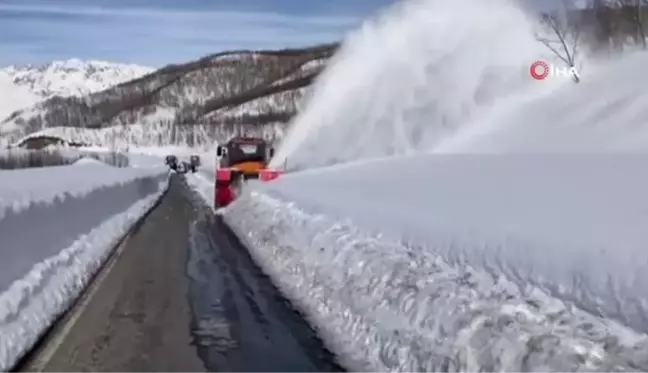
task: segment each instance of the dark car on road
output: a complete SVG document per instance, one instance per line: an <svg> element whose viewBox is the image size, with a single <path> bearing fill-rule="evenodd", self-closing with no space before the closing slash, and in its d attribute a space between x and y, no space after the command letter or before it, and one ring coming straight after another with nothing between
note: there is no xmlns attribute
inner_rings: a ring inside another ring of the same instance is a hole
<svg viewBox="0 0 648 373"><path fill-rule="evenodd" d="M165 164L169 166L171 169L176 170L177 170L178 164L178 160L176 156L174 155L167 155L165 159Z"/></svg>

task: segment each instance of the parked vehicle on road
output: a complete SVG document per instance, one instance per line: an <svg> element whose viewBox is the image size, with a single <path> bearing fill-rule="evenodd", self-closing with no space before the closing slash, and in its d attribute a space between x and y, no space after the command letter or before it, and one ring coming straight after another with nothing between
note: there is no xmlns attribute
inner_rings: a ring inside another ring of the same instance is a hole
<svg viewBox="0 0 648 373"><path fill-rule="evenodd" d="M190 158L189 163L191 172L194 173L196 172L198 168L201 164L201 161L200 156L196 155L191 155Z"/></svg>
<svg viewBox="0 0 648 373"><path fill-rule="evenodd" d="M178 164L178 159L175 155L171 154L172 155L167 155L165 158L165 164L169 166L173 171L177 170Z"/></svg>

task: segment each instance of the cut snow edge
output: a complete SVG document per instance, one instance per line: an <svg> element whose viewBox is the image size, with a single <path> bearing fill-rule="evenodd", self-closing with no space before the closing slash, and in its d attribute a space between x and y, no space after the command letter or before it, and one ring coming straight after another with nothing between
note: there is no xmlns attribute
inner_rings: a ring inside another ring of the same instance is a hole
<svg viewBox="0 0 648 373"><path fill-rule="evenodd" d="M9 289L0 295L1 309L14 311L3 315L0 325L2 336L0 340L0 371L8 371L37 343L39 339L58 317L70 308L105 262L111 253L137 222L151 210L167 191L169 178L158 186L160 191L138 201L127 210L108 219L104 223L82 236L71 246L63 250L59 254L35 265L29 273L22 279L13 283Z"/></svg>
<svg viewBox="0 0 648 373"><path fill-rule="evenodd" d="M520 286L502 274L497 275L463 264L450 264L431 251L407 242L398 242L367 234L349 222L341 223L322 215L308 214L290 203L253 191L245 194L223 213L225 220L246 244L255 259L294 304L304 312L328 345L340 358L343 365L349 369L363 371L408 371L459 370L476 371L480 369L520 371L533 369L569 371L579 369L591 370L648 369L648 337L630 329L613 320L594 316L531 285Z"/></svg>

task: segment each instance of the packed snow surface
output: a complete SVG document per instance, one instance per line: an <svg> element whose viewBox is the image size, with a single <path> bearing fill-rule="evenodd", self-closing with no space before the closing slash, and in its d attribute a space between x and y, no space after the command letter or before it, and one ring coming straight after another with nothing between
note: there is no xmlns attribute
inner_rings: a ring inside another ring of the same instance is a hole
<svg viewBox="0 0 648 373"><path fill-rule="evenodd" d="M90 161L68 166L6 171L0 171L0 230L3 263L0 277L0 371L7 371L26 353L54 320L72 304L122 236L154 205L168 185L168 171L165 167L115 168L99 162Z"/></svg>
<svg viewBox="0 0 648 373"><path fill-rule="evenodd" d="M99 162L95 167L82 168L66 166L0 171L0 215L0 219L10 211L17 213L35 203L53 203L60 199L64 199L68 196L81 197L99 188L127 183L136 178L149 176L167 171L162 163L158 167L140 168L116 168Z"/></svg>
<svg viewBox="0 0 648 373"><path fill-rule="evenodd" d="M301 309L348 370L361 371L610 371L648 369L648 344L646 315L647 256L640 243L645 240L646 203L635 205L630 193L647 186L648 180L635 172L642 158L621 158L603 161L585 158L555 159L548 164L559 167L530 169L545 160L538 158L436 157L428 185L403 188L399 179L384 178L382 167L358 167L320 175L295 175L249 192L223 212L225 218L249 247L253 256L297 307ZM606 181L591 189L589 182L603 179L594 171L599 164L620 181ZM630 187L622 181L637 181L637 187ZM491 177L494 172L501 179L499 185ZM578 234L591 229L593 237ZM633 222L626 228L619 219ZM423 157L412 164L428 163ZM319 176L332 180L327 186ZM608 212L609 204L620 206ZM590 189L582 195L578 187ZM555 176L566 176L563 183Z"/></svg>
<svg viewBox="0 0 648 373"><path fill-rule="evenodd" d="M580 306L603 316L616 318L643 332L648 332L648 250L648 200L642 197L648 189L648 176L644 171L648 155L489 155L468 155L440 156L428 155L397 158L375 162L335 167L317 172L299 173L266 185L266 189L293 202L310 211L325 212L330 216L351 219L365 229L429 248L452 264L466 264L509 276L520 285L535 284L562 298L571 300Z"/></svg>

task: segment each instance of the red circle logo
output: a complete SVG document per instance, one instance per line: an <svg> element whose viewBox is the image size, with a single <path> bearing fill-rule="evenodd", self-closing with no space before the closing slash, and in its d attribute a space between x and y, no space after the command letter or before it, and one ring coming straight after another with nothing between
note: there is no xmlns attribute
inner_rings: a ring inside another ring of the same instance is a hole
<svg viewBox="0 0 648 373"><path fill-rule="evenodd" d="M535 61L535 62L531 64L529 71L533 79L538 80L542 80L546 78L549 74L549 68L548 64L543 61Z"/></svg>

